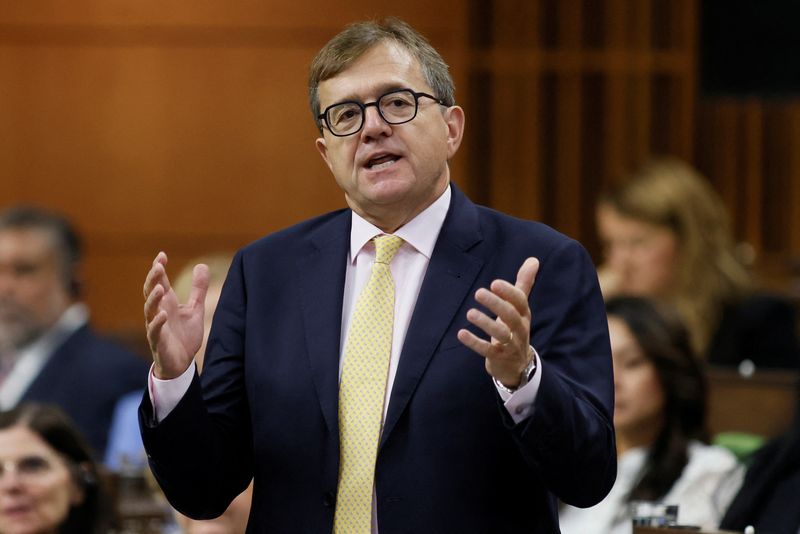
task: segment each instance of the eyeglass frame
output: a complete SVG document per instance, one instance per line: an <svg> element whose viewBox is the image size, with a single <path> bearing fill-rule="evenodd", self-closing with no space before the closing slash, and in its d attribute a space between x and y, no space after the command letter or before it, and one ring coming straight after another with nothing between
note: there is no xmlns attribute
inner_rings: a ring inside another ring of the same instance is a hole
<svg viewBox="0 0 800 534"><path fill-rule="evenodd" d="M426 97L431 99L441 106L447 107L445 101L430 94L423 92L418 92L408 88L399 88L387 92L381 95L372 102L364 103L354 100L348 100L335 103L325 108L323 112L317 116L317 119L325 122L325 128L333 135L337 137L347 137L355 134L359 132L363 129L366 118L366 109L371 106L375 107L381 119L390 125L399 125L407 123L413 120L417 116L419 109L419 97ZM401 92L410 93L414 96L415 109L413 114L409 119L398 122L392 122L385 117L378 104L384 98L392 94ZM328 112L333 108L340 106L345 104L354 104L360 108L361 112L361 119L359 127L352 132L345 134L338 134L331 129L327 116Z"/></svg>

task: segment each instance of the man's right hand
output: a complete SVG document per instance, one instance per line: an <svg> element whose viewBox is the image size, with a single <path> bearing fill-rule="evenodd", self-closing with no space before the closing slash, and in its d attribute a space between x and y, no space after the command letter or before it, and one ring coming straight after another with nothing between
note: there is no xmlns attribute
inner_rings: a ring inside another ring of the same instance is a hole
<svg viewBox="0 0 800 534"><path fill-rule="evenodd" d="M193 270L191 293L187 304L180 304L167 276L165 268L168 260L165 252L159 252L154 261L144 283L144 294L145 300L144 311L147 337L154 361L154 376L160 379L171 379L180 376L189 366L202 343L205 299L209 284L208 266L202 264L196 265Z"/></svg>

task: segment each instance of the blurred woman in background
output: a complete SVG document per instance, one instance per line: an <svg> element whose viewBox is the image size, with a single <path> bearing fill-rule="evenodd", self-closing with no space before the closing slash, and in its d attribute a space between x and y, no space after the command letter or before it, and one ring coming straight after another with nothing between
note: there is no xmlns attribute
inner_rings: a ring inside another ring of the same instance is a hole
<svg viewBox="0 0 800 534"><path fill-rule="evenodd" d="M738 256L724 204L707 180L686 163L676 159L653 159L630 176L625 182L601 196L597 209L597 224L599 236L604 247L605 260L598 270L604 297L624 294L651 297L668 302L679 311L690 332L692 346L698 355L715 364L737 365L746 358L763 367L798 367L800 360L796 331L796 312L791 303L784 299L756 292L750 275Z"/></svg>
<svg viewBox="0 0 800 534"><path fill-rule="evenodd" d="M0 531L4 534L106 534L110 531L112 512L110 504L99 484L97 468L85 441L68 418L59 408L50 405L27 403L0 414Z"/></svg>
<svg viewBox="0 0 800 534"><path fill-rule="evenodd" d="M607 308L615 381L615 401L614 422L617 439L618 471L616 483L607 497L595 507L582 509L566 506L560 512L562 534L627 534L632 532L631 502L650 501L679 505L678 523L715 528L741 482L742 470L733 455L725 449L707 445L706 416L706 385L703 374L690 346L688 333L675 312L651 300L634 297L617 297L607 301Z"/></svg>

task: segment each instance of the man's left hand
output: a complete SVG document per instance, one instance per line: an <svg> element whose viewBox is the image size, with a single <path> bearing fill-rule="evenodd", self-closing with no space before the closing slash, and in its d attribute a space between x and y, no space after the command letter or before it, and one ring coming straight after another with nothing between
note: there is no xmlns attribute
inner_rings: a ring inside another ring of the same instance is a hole
<svg viewBox="0 0 800 534"><path fill-rule="evenodd" d="M481 339L466 329L461 329L456 336L466 346L485 358L486 371L505 386L514 390L519 386L523 372L532 357L530 346L531 313L528 300L539 266L539 260L532 257L525 260L518 272L516 281L514 285L504 280L494 280L488 288L479 288L475 295L476 301L494 314L494 318L475 308L470 309L467 313L467 320L489 336L490 340Z"/></svg>

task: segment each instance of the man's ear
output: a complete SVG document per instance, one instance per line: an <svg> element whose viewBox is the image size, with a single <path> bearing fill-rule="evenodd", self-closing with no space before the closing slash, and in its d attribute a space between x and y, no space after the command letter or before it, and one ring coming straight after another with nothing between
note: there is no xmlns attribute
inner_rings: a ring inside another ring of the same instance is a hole
<svg viewBox="0 0 800 534"><path fill-rule="evenodd" d="M330 169L332 170L332 164L328 156L327 143L324 137L316 138L315 145L321 156Z"/></svg>
<svg viewBox="0 0 800 534"><path fill-rule="evenodd" d="M455 154L460 146L463 137L465 121L465 115L463 109L458 106L452 106L445 111L444 118L447 125L448 131L447 146L448 144L448 159L452 158Z"/></svg>

